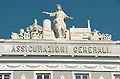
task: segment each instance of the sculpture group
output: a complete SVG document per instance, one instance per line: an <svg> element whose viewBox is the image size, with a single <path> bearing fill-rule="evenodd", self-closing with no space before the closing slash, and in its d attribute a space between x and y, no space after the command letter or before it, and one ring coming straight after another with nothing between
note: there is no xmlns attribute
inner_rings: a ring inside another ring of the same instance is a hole
<svg viewBox="0 0 120 79"><path fill-rule="evenodd" d="M20 29L20 33L19 34L15 33L12 33L11 36L12 39L40 39L55 40L62 40L60 39L65 40L111 40L111 35L107 34L100 34L99 31L95 30L92 33L90 26L90 22L88 19L88 28L77 28L73 27L69 29L71 30L67 30L66 27L67 26L66 23L66 19L73 19L73 17L69 17L67 14L66 15L62 9L61 5L59 4L57 4L56 7L56 12L51 13L47 12L41 12L44 14L50 15L49 16L54 18L54 22L53 20L54 25L54 29L51 29L51 21L49 19L45 19L43 22L43 26L38 25L38 23L37 19L35 19L34 24L29 26L29 27L26 28L26 31L23 30L25 29Z"/></svg>

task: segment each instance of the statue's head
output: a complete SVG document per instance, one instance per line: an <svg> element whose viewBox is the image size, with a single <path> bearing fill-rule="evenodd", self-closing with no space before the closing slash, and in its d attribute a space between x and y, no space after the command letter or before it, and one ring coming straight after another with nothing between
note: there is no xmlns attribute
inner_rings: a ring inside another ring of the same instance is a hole
<svg viewBox="0 0 120 79"><path fill-rule="evenodd" d="M58 11L62 11L62 6L59 4L56 5L56 10Z"/></svg>
<svg viewBox="0 0 120 79"><path fill-rule="evenodd" d="M20 29L20 33L24 33L24 29Z"/></svg>

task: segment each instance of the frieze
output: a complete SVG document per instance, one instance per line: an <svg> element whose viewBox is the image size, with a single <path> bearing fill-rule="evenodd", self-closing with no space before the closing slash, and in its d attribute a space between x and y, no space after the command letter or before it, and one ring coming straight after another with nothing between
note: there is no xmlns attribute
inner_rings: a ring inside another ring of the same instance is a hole
<svg viewBox="0 0 120 79"><path fill-rule="evenodd" d="M0 66L0 70L37 70L35 69L40 70L53 70L51 69L56 70L85 70L96 71L100 70L98 71L120 71L120 65L105 64L48 64L38 63L40 64L36 63L32 64L34 63L29 64L31 63L19 63L15 64L9 63L11 64L7 63L1 63Z"/></svg>
<svg viewBox="0 0 120 79"><path fill-rule="evenodd" d="M98 67L98 65L97 64L91 65L93 64L86 64L82 65L83 67L84 68L90 69L94 69Z"/></svg>
<svg viewBox="0 0 120 79"><path fill-rule="evenodd" d="M5 64L7 67L12 68L18 68L23 65L21 64Z"/></svg>
<svg viewBox="0 0 120 79"><path fill-rule="evenodd" d="M29 67L30 68L38 68L42 65L38 64L26 64L25 66Z"/></svg>
<svg viewBox="0 0 120 79"><path fill-rule="evenodd" d="M69 64L66 64L68 65L63 65L67 68L77 68L81 65L77 65L71 64L73 65Z"/></svg>
<svg viewBox="0 0 120 79"><path fill-rule="evenodd" d="M119 66L117 65L102 65L103 68L108 69L115 69Z"/></svg>
<svg viewBox="0 0 120 79"><path fill-rule="evenodd" d="M55 65L51 64L53 65L44 65L48 68L57 68L61 66L59 65Z"/></svg>

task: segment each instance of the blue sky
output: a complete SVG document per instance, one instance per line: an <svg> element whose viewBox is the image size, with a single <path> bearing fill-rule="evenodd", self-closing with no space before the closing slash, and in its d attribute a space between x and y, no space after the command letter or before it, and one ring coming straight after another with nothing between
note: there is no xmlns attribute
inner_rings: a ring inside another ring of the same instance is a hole
<svg viewBox="0 0 120 79"><path fill-rule="evenodd" d="M91 26L92 30L95 29L99 30L102 33L108 33L112 35L114 37L111 39L116 40L120 40L120 4L120 0L0 0L0 37L1 39L5 38L10 38L10 33L12 32L16 32L18 33L20 28L27 29L25 28L32 24L35 18L38 19L39 23L39 25L42 25L42 21L47 18L48 19L53 20L48 16L44 14L41 14L41 12L46 11L50 12L54 12L56 4L61 4L65 13L66 13L70 16L74 17L74 19L72 20L67 20L67 28L69 28L73 26L73 25L76 27L87 27L87 19L90 19L91 21Z"/></svg>

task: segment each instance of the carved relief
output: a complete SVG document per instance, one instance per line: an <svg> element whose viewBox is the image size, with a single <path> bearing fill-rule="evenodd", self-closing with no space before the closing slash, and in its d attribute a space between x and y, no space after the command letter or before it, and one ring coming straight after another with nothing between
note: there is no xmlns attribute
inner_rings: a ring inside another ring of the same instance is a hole
<svg viewBox="0 0 120 79"><path fill-rule="evenodd" d="M102 65L103 68L108 69L114 69L118 68L118 65Z"/></svg>
<svg viewBox="0 0 120 79"><path fill-rule="evenodd" d="M22 66L22 64L4 64L9 68L18 68Z"/></svg>
<svg viewBox="0 0 120 79"><path fill-rule="evenodd" d="M95 69L99 66L97 64L91 65L93 64L83 64L83 66L82 64L83 68L91 69Z"/></svg>
<svg viewBox="0 0 120 79"><path fill-rule="evenodd" d="M36 63L38 64L33 63L35 64L31 63L32 64L26 63L21 63L15 64L9 63L11 64L1 63L0 67L2 67L2 70L17 70L21 69L26 70L28 69L33 70L37 68L38 71L39 69L42 70L48 70L52 68L52 69L57 70L65 70L63 69L67 70L71 70L69 69L76 70L82 70L80 69L85 70L89 70L87 69L91 70L95 69L96 71L99 70L103 71L108 69L109 70L113 71L114 69L114 71L119 70L120 70L120 66L119 65L115 65L107 64L108 65L102 64L46 64L38 63L40 64Z"/></svg>
<svg viewBox="0 0 120 79"><path fill-rule="evenodd" d="M27 66L29 68L38 68L42 65L36 64L28 64L24 65Z"/></svg>
<svg viewBox="0 0 120 79"><path fill-rule="evenodd" d="M61 66L59 65L45 65L45 67L50 68L59 68Z"/></svg>
<svg viewBox="0 0 120 79"><path fill-rule="evenodd" d="M78 68L79 66L80 65L76 65L72 64L74 65L66 64L68 65L63 65L67 68Z"/></svg>

